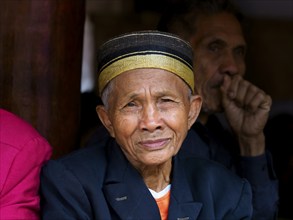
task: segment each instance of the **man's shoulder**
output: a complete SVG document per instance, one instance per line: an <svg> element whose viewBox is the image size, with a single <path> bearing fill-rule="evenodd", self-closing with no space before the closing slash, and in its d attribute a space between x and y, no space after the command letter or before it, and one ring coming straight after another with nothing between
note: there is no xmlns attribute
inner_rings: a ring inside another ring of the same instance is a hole
<svg viewBox="0 0 293 220"><path fill-rule="evenodd" d="M210 148L208 144L204 141L198 132L194 129L190 129L183 143L179 152L180 157L188 157L191 155L206 158L210 158Z"/></svg>
<svg viewBox="0 0 293 220"><path fill-rule="evenodd" d="M248 181L238 176L230 170L223 165L217 162L208 159L196 157L186 157L183 161L186 172L189 177L193 179L193 181L197 181L202 182L203 180L207 181L208 179L209 183L213 183L209 186L213 187L218 188L222 186L226 188L227 187L231 187L231 189L240 190L243 186L243 185L248 183Z"/></svg>
<svg viewBox="0 0 293 220"><path fill-rule="evenodd" d="M43 172L47 175L64 175L66 174L73 175L81 180L91 178L99 178L104 175L107 164L106 150L106 146L102 146L94 145L74 151L58 159L54 160L50 160L43 168Z"/></svg>
<svg viewBox="0 0 293 220"><path fill-rule="evenodd" d="M59 162L63 164L68 167L78 165L76 166L80 166L80 164L89 165L93 165L102 163L103 160L105 160L106 154L106 145L100 145L96 144L98 145L93 145L76 150L65 156L58 159L56 160Z"/></svg>
<svg viewBox="0 0 293 220"><path fill-rule="evenodd" d="M252 193L251 188L247 180L243 179L239 177L224 166L216 162L207 159L192 157L193 156L181 159L189 186L192 194L196 200L201 201L206 205L205 210L214 209L216 213L223 213L218 216L223 216L229 212L233 212L234 217L242 215L245 211L243 210L252 211L252 205L251 201L252 197Z"/></svg>

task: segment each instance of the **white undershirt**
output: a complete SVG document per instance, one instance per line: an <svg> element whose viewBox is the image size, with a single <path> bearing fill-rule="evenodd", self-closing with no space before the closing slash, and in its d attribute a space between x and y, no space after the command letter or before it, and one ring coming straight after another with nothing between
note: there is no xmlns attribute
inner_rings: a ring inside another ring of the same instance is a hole
<svg viewBox="0 0 293 220"><path fill-rule="evenodd" d="M154 198L157 199L162 197L167 194L170 190L171 188L171 184L167 185L162 191L158 192L154 191L155 190L149 189L149 190Z"/></svg>

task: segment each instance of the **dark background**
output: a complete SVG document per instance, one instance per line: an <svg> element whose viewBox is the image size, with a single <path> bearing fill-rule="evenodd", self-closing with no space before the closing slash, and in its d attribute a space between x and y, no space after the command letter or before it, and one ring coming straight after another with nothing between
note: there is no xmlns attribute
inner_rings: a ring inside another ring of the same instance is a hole
<svg viewBox="0 0 293 220"><path fill-rule="evenodd" d="M13 112L30 122L43 135L48 139L54 149L54 157L58 157L78 148L84 134L82 130L81 121L85 117L81 113L81 103L84 107L85 99L81 100L81 82L83 57L89 51L85 50L82 54L84 35L84 23L86 19L90 22L93 33L92 52L91 74L95 74L95 52L97 47L110 37L129 31L155 28L161 12L171 0L61 0L1 0L0 15L0 106ZM247 68L246 78L250 80L273 97L273 107L271 115L281 112L289 112L293 114L293 9L293 0L236 0L237 4L244 12L249 20ZM95 110L92 106L91 114L95 114ZM91 123L86 120L82 123ZM91 122L95 123L95 117ZM94 81L95 76L91 76Z"/></svg>

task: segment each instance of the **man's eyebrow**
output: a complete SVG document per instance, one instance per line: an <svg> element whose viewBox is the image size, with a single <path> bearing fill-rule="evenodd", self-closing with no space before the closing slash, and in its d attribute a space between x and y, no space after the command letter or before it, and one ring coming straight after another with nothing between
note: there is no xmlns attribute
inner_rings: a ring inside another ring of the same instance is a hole
<svg viewBox="0 0 293 220"><path fill-rule="evenodd" d="M134 99L139 96L138 95L138 94L134 92L132 93L128 95L127 94L127 99Z"/></svg>
<svg viewBox="0 0 293 220"><path fill-rule="evenodd" d="M217 38L214 37L212 38L208 40L207 39L208 44L216 44L224 46L227 45L226 41L221 39L222 38L217 37ZM236 49L241 49L246 50L247 46L248 45L244 42L242 43L240 43L233 48Z"/></svg>
<svg viewBox="0 0 293 220"><path fill-rule="evenodd" d="M215 37L211 38L207 40L208 44L216 44L223 45L227 45L227 43L225 41L220 38L213 38Z"/></svg>
<svg viewBox="0 0 293 220"><path fill-rule="evenodd" d="M235 49L241 49L246 50L247 49L247 45L245 44L240 44L236 46Z"/></svg>

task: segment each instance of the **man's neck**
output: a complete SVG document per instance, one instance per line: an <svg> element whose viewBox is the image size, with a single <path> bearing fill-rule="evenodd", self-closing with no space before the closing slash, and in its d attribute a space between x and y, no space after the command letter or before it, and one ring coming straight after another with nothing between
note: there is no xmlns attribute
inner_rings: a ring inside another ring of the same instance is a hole
<svg viewBox="0 0 293 220"><path fill-rule="evenodd" d="M170 177L171 175L172 164L172 160L169 160L169 161L163 164L158 166L154 166L153 168L149 167L145 167L144 169L140 169L139 171L141 174L143 178L145 183L146 183L147 187L155 191L155 192L159 192L163 190L171 181Z"/></svg>

